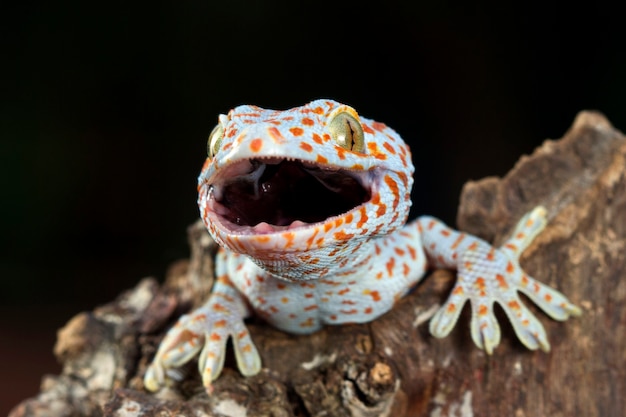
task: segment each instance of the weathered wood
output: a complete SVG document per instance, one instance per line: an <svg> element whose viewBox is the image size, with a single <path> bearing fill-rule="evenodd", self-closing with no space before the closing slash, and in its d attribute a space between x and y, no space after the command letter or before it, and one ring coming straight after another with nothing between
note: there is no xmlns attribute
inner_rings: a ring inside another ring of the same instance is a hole
<svg viewBox="0 0 626 417"><path fill-rule="evenodd" d="M468 306L451 336L440 340L429 336L426 323L453 285L454 275L448 271L436 270L409 296L399 302L391 312L370 324L330 327L310 336L290 336L253 319L249 327L263 359L264 368L258 376L243 379L235 370L233 358L229 358L222 376L215 383L215 394L209 398L203 390L193 362L183 382L153 395L143 390L141 378L164 332L182 313L201 303L212 284L212 257L216 248L200 222L189 228L192 258L173 265L162 287L149 277L108 305L77 315L60 331L54 354L65 364L61 375L44 377L40 394L19 404L10 416L31 416L168 415L281 416L418 416L422 415L535 416L619 416L626 408L626 138L599 113L581 112L562 140L546 142L529 157L523 157L506 177L487 179L464 186L458 218L459 228L500 243L521 215L540 203L548 208L551 222L523 256L522 265L528 273L562 291L585 311L582 317L562 323L551 320L527 302L546 327L552 347L551 353L531 352L521 346L502 314L503 342L490 357L473 345L469 335Z"/></svg>

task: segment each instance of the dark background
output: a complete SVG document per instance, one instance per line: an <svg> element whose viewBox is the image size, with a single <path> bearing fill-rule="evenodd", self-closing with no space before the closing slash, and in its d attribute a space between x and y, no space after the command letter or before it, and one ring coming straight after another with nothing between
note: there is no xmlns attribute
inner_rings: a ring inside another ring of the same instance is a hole
<svg viewBox="0 0 626 417"><path fill-rule="evenodd" d="M146 275L162 279L168 263L187 256L186 227L197 219L196 179L205 156L207 136L217 121L217 114L244 103L280 109L301 105L315 98L332 98L354 106L362 115L382 121L396 129L412 147L417 167L413 216L427 212L453 224L460 190L465 180L505 174L522 154L531 153L545 138L560 138L581 109L599 109L619 128L626 129L626 56L622 14L599 5L553 7L547 3L516 8L498 3L460 6L449 2L380 2L368 7L365 2L225 1L181 2L175 6L156 2L63 2L2 4L0 14L2 37L0 132L1 171L0 250L0 416L21 400L36 393L42 375L61 371L52 354L56 330L75 314L111 300Z"/></svg>

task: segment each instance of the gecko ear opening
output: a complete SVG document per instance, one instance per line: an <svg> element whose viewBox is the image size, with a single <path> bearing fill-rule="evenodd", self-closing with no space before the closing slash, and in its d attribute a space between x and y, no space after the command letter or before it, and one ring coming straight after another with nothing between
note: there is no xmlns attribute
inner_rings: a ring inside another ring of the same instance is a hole
<svg viewBox="0 0 626 417"><path fill-rule="evenodd" d="M348 109L343 109L332 116L328 124L328 129L335 142L344 149L356 152L363 153L365 148L363 128L358 120L358 116L355 111L353 115Z"/></svg>

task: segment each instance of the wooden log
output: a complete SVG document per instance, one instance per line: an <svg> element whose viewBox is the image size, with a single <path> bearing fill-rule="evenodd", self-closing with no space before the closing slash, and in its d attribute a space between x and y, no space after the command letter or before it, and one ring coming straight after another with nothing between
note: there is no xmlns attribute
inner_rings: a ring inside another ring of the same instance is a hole
<svg viewBox="0 0 626 417"><path fill-rule="evenodd" d="M522 214L540 204L548 208L550 223L523 255L522 267L537 279L559 289L583 309L583 316L564 323L551 320L527 301L546 328L552 348L549 353L529 351L518 342L503 313L499 316L503 334L502 343L491 356L476 348L470 339L468 305L450 336L435 340L428 332L427 321L446 297L454 281L454 273L437 269L391 311L371 324L332 326L309 336L287 335L253 318L249 327L263 360L263 371L253 378L240 377L230 356L210 398L203 390L194 362L185 368L185 380L154 395L143 390L142 377L166 329L183 313L203 302L212 284L213 257L216 247L200 222L189 227L192 259L173 264L162 287L149 277L107 305L77 315L59 332L55 353L64 366L61 375L43 377L40 394L17 405L9 416L82 416L197 415L220 416L508 416L619 416L626 407L626 140L600 113L581 112L561 141L547 141L531 155L522 157L508 175L465 184L458 215L459 228L497 243L502 242Z"/></svg>

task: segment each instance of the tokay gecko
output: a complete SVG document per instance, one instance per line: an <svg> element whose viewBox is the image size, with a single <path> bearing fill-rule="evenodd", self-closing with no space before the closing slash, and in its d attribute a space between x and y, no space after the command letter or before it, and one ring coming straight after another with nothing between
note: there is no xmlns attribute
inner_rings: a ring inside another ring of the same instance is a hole
<svg viewBox="0 0 626 417"><path fill-rule="evenodd" d="M353 108L331 100L319 100L282 112L249 105L239 106L222 116L208 139L208 156L198 180L200 216L220 247L216 261L216 282L206 303L189 314L183 315L162 341L144 379L145 386L152 391L181 376L177 369L199 354L198 365L207 392L223 368L227 342L231 338L239 371L248 377L261 371L261 359L243 320L254 314L283 331L295 334L313 333L325 325L370 322L388 311L421 280L429 267L457 269L458 279L447 300L432 317L429 325L432 336L444 337L452 330L466 301L471 304L471 336L475 344L490 354L500 341L500 329L494 314L494 303L500 304L521 342L530 349L550 349L543 325L523 304L517 292L522 292L556 321L579 315L581 311L559 292L534 280L521 269L517 259L546 225L546 210L539 206L524 216L503 246L497 249L477 237L451 229L433 217L423 216L405 225L411 204L410 195L414 169L409 148L395 131L381 123L359 116Z"/></svg>

